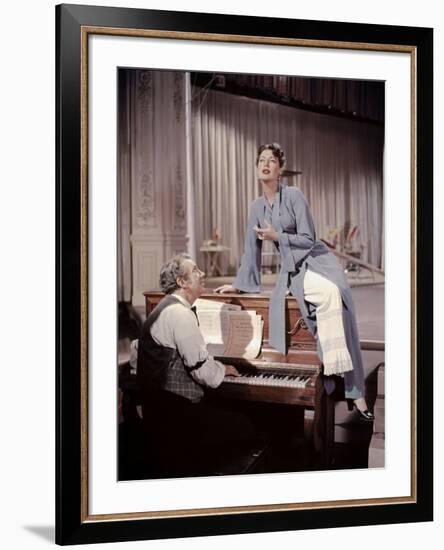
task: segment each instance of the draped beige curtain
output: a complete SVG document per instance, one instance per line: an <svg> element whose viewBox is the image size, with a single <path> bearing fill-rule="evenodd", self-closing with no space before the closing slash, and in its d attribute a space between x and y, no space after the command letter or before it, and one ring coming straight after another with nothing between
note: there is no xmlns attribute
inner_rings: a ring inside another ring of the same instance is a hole
<svg viewBox="0 0 444 550"><path fill-rule="evenodd" d="M119 90L118 99L119 103L118 116L119 127L118 138L118 176L117 181L118 191L117 195L118 199L117 232L117 259L118 301L130 301L132 295L131 246L130 242L131 234L131 164L132 160L131 137L132 118L130 105L134 87L129 73L124 75L121 71L118 79Z"/></svg>
<svg viewBox="0 0 444 550"><path fill-rule="evenodd" d="M341 229L341 240L350 226L357 225L360 232L354 244L362 249L362 259L376 266L382 266L383 258L382 232L383 228L383 127L379 126L306 111L196 87L192 89L192 193L195 204L195 234L197 251L204 240L211 238L214 228L220 229L221 243L231 248L223 260L225 269L235 272L240 262L250 203L261 193L255 170L255 159L259 144L277 141L285 148L288 170L302 170L302 175L287 179L284 183L298 186L308 198L315 221L318 238L327 238L335 228ZM203 264L204 257L198 255L199 262Z"/></svg>

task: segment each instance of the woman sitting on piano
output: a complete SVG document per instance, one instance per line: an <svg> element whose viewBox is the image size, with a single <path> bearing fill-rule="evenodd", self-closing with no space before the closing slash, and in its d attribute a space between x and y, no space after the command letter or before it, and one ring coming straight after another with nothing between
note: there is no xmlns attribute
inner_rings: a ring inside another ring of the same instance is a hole
<svg viewBox="0 0 444 550"><path fill-rule="evenodd" d="M285 329L285 298L288 291L296 298L307 326L317 341L318 350L326 376L337 375L344 377L345 396L351 408L356 408L362 420L373 421L374 417L367 407L364 394L364 373L352 293L342 268L335 256L324 243L316 239L314 224L308 204L302 192L296 187L284 187L280 184L281 172L285 164L285 153L279 144L273 143L259 146L256 162L257 173L263 187L263 195L254 201L251 206L245 242L245 249L239 270L233 284L220 286L214 292L240 292L260 293L261 275L261 258L262 240L272 240L281 257L281 269L270 300L269 325L269 343L283 354L287 353L287 343Z"/></svg>

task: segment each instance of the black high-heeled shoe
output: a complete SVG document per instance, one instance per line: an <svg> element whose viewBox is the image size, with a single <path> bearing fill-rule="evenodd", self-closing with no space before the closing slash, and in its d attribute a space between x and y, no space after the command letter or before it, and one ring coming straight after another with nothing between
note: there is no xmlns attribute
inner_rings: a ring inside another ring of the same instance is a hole
<svg viewBox="0 0 444 550"><path fill-rule="evenodd" d="M361 411L356 405L352 399L348 399L347 402L349 412L350 411L356 410L359 414L360 421L361 420L367 422L373 422L375 419L374 415L370 410L366 409L365 411Z"/></svg>

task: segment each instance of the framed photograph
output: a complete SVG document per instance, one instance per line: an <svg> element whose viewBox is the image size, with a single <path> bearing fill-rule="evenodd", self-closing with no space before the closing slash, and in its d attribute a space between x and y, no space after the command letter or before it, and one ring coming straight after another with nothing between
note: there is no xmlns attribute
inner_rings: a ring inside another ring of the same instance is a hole
<svg viewBox="0 0 444 550"><path fill-rule="evenodd" d="M433 520L433 407L432 322L433 29L70 5L57 5L57 244L57 496L56 543L74 544L427 521ZM199 280L196 327L210 353L191 366L179 347L173 360L194 373L161 389L173 399L166 408L152 408L160 394L146 393L142 375L146 329L153 344L171 350L173 346L151 331L156 319L151 314L168 290L166 276L173 257L192 264ZM307 273L322 275L322 255L334 258L341 311L331 327L337 345L336 331L342 320L353 369L329 370L327 341L319 329L322 312L308 294ZM240 285L252 230L260 291ZM277 343L273 300L281 286L285 317L282 348ZM297 213L294 240L284 220L285 196ZM200 369L210 362L215 372L225 372L217 383ZM253 227L255 207L262 199L265 219ZM356 352L347 328L349 320L360 334ZM293 258L308 237L310 252ZM357 375L356 356L362 357L362 379ZM293 247L291 266L283 248ZM175 408L178 397L186 402L186 409ZM270 180L276 201L266 194ZM194 418L176 412L193 410ZM297 211L295 196L305 207Z"/></svg>

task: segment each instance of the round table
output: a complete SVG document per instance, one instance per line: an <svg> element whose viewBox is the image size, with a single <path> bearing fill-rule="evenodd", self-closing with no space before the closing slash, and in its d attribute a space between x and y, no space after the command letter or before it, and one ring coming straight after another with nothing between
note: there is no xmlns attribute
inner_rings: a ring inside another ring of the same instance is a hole
<svg viewBox="0 0 444 550"><path fill-rule="evenodd" d="M207 274L210 276L222 276L223 274L218 264L218 258L221 253L229 251L229 247L222 245L216 245L210 246L206 245L200 247L200 251L204 253L205 261L206 264L209 263L209 268Z"/></svg>

